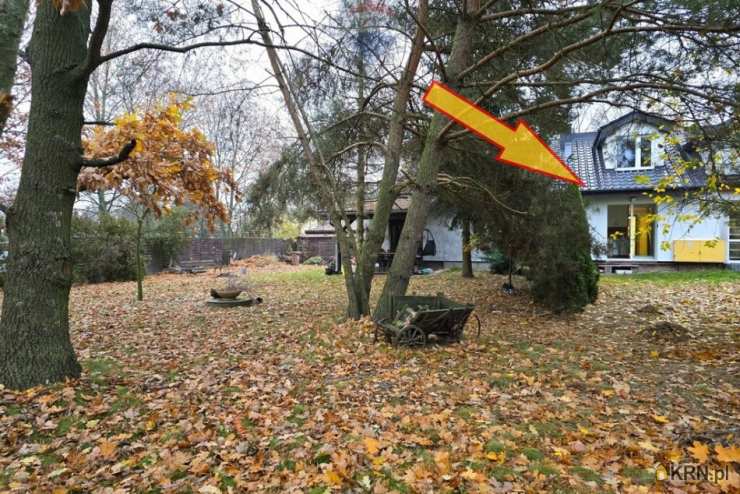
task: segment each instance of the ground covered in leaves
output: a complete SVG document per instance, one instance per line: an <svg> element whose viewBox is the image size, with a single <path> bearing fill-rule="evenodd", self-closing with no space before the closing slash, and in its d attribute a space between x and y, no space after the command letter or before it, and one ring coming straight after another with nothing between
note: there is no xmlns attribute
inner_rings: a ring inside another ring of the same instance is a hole
<svg viewBox="0 0 740 494"><path fill-rule="evenodd" d="M225 285L216 272L197 275L162 275L146 279L146 300L137 304L132 283L74 287L71 306L73 341L85 370L79 381L16 393L0 389L0 491L69 493L78 492L563 492L732 492L740 487L739 470L738 336L740 281L669 283L605 280L598 303L577 316L555 316L532 304L524 291L510 296L500 290L502 278L486 274L464 281L456 272L413 278L412 290L421 293L443 292L455 300L473 302L484 326L480 339L410 350L373 342L371 322L340 323L344 301L341 277L326 277L320 268L282 268L267 263L250 271L254 292L266 300L261 306L225 309L205 306L209 288ZM729 478L703 482L662 480L670 463L700 465L710 473L729 472Z"/></svg>

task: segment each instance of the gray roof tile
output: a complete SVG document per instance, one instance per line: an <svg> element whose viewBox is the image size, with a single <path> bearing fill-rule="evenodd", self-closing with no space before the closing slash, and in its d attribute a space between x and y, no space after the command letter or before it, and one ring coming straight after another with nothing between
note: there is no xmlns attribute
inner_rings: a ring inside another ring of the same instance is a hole
<svg viewBox="0 0 740 494"><path fill-rule="evenodd" d="M663 177L676 175L674 168L667 159L663 166L645 170L623 170L607 169L598 154L594 152L594 141L598 132L564 134L559 141L556 151L580 178L585 182L585 186L581 188L582 192L587 193L618 191L645 191L652 190ZM682 178L682 183L676 184L676 188L681 189L701 187L706 181L706 173L700 169L693 169L686 172ZM636 176L646 176L650 178L650 184L643 184L636 181Z"/></svg>

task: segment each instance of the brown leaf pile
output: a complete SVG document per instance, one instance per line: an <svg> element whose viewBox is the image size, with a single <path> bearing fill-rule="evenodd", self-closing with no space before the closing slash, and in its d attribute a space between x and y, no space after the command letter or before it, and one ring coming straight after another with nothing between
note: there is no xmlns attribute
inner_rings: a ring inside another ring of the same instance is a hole
<svg viewBox="0 0 740 494"><path fill-rule="evenodd" d="M252 308L207 308L208 290L219 282L215 272L198 276L164 275L146 279L148 299L136 304L132 282L75 287L72 300L73 339L86 371L80 381L17 393L0 390L0 491L75 492L425 492L731 492L738 487L738 406L737 283L656 285L646 283L604 284L599 304L576 316L556 317L531 304L525 295L502 295L500 277L484 276L464 281L456 274L414 278L411 289L420 293L443 292L455 300L475 302L484 327L480 340L414 350L372 343L370 321L340 323L344 304L342 277L326 277L320 268L292 267L287 273L256 272L250 279L265 303ZM662 316L691 330L691 342L653 341L640 336L650 318L636 309L648 303L659 305ZM663 479L660 467L674 462L710 465L732 473L722 482L684 482Z"/></svg>

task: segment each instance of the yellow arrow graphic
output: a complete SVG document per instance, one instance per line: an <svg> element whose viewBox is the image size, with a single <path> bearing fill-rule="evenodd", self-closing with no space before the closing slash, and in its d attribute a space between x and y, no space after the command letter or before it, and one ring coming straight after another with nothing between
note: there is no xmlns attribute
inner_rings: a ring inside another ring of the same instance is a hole
<svg viewBox="0 0 740 494"><path fill-rule="evenodd" d="M583 186L583 182L537 134L522 120L518 120L516 128L511 127L484 110L471 101L441 83L434 81L425 94L423 100L427 105L442 113L502 150L496 158L500 162L518 167L553 178Z"/></svg>

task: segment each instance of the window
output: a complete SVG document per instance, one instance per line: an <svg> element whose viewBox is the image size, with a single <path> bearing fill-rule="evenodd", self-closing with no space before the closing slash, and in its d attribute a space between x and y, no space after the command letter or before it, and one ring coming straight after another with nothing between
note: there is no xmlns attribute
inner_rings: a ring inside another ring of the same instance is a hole
<svg viewBox="0 0 740 494"><path fill-rule="evenodd" d="M616 156L618 169L635 169L650 168L652 165L652 143L649 136L639 136L635 137L622 137L617 140L617 154Z"/></svg>
<svg viewBox="0 0 740 494"><path fill-rule="evenodd" d="M655 206L650 204L646 205L637 205L622 204L618 205L609 205L607 212L607 243L608 257L615 258L654 257L655 253Z"/></svg>
<svg viewBox="0 0 740 494"><path fill-rule="evenodd" d="M740 213L735 213L730 217L729 228L729 259L732 261L740 261Z"/></svg>

